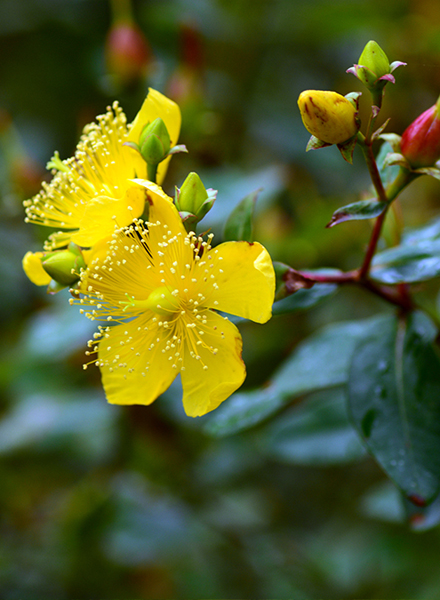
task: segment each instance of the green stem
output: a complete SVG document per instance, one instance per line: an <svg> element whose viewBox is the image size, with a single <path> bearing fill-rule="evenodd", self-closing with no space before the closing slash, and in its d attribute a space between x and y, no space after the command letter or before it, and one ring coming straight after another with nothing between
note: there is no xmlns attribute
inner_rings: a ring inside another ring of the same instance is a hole
<svg viewBox="0 0 440 600"><path fill-rule="evenodd" d="M156 179L157 171L158 164L153 164L147 163L147 176L148 180L154 183L156 183Z"/></svg>

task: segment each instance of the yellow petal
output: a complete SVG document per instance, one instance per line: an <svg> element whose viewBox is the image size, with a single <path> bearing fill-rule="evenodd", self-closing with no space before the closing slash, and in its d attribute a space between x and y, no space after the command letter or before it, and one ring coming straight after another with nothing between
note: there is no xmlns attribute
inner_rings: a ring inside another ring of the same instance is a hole
<svg viewBox="0 0 440 600"><path fill-rule="evenodd" d="M166 337L162 336L156 323L144 316L127 323L120 324L110 328L107 336L99 342L98 360L101 372L102 380L108 403L126 405L139 404L146 405L150 404L171 385L176 376L178 371L172 367L172 363L169 359L169 352L163 352L166 345ZM159 338L160 342L155 341Z"/></svg>
<svg viewBox="0 0 440 600"><path fill-rule="evenodd" d="M44 270L40 259L44 256L44 252L39 252L33 253L28 251L23 258L22 263L23 268L26 274L30 281L36 285L41 286L50 284L51 279L50 275Z"/></svg>
<svg viewBox="0 0 440 600"><path fill-rule="evenodd" d="M80 230L72 235L72 241L80 246L91 247L100 240L112 234L115 229L128 225L143 213L145 202L145 192L141 187L133 186L128 189L122 199L118 199L107 196L100 196L90 200L86 206L80 225Z"/></svg>
<svg viewBox="0 0 440 600"><path fill-rule="evenodd" d="M252 320L259 323L264 323L271 318L275 289L275 275L271 259L265 248L257 242L251 243L241 241L239 242L226 242L215 248L216 256L216 263L213 269L213 274L218 287L218 292L205 304L211 308ZM213 304L211 300L216 300L218 304Z"/></svg>
<svg viewBox="0 0 440 600"><path fill-rule="evenodd" d="M159 117L163 119L169 133L172 147L176 145L178 140L181 124L181 114L178 105L154 89L149 88L149 93L131 126L128 137L128 141L137 143L144 127ZM170 156L159 164L157 174L157 183L162 183L167 170Z"/></svg>
<svg viewBox="0 0 440 600"><path fill-rule="evenodd" d="M215 409L227 398L240 387L244 380L246 375L245 365L241 358L242 346L241 336L235 325L214 312L206 311L207 325L203 338L204 345L196 347L201 359L197 360L189 355L194 348L191 344L195 337L189 335L185 341L185 348L183 364L184 368L181 372L181 376L183 391L183 403L186 414L193 417L201 416ZM209 346L218 349L216 354L209 350Z"/></svg>
<svg viewBox="0 0 440 600"><path fill-rule="evenodd" d="M147 180L137 179L133 181L147 190L147 201L149 204L149 215L148 220L153 223L158 221L163 224L167 224L167 229L171 232L169 236L174 235L179 235L186 236L186 231L184 227L180 216L171 198L163 190L160 186ZM160 238L156 239L154 227L150 231L150 245L156 249L157 243L162 242L163 231L159 231Z"/></svg>

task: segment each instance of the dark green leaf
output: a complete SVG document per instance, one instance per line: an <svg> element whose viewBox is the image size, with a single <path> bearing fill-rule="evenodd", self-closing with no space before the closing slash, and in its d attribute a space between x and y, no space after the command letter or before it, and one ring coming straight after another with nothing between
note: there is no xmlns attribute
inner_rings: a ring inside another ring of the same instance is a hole
<svg viewBox="0 0 440 600"><path fill-rule="evenodd" d="M312 288L306 289L301 289L293 294L281 300L274 303L273 308L273 316L294 312L298 310L311 308L319 303L329 296L336 292L338 286L335 284L315 284Z"/></svg>
<svg viewBox="0 0 440 600"><path fill-rule="evenodd" d="M356 348L350 372L349 385L349 402L354 423L377 461L405 494L415 503L426 504L438 493L440 483L440 360L432 342L436 332L430 320L423 313L414 313L404 321L391 316L381 323L374 325Z"/></svg>
<svg viewBox="0 0 440 600"><path fill-rule="evenodd" d="M299 344L291 355L283 364L273 377L273 384L282 396L289 398L313 391L342 384L347 381L349 367L353 350L358 342L365 334L377 319L369 319L364 321L353 321L331 325L324 328Z"/></svg>
<svg viewBox="0 0 440 600"><path fill-rule="evenodd" d="M278 410L283 404L283 398L279 395L274 387L271 386L267 388L261 388L247 392L238 392L231 397L219 407L207 421L204 429L208 434L216 436L223 436L230 435L249 428L259 423Z"/></svg>
<svg viewBox="0 0 440 600"><path fill-rule="evenodd" d="M340 223L351 220L359 220L375 218L384 212L388 205L386 202L380 202L375 199L370 199L357 202L338 209L334 212L331 220L326 227L330 228Z"/></svg>
<svg viewBox="0 0 440 600"><path fill-rule="evenodd" d="M208 419L205 428L209 434L220 436L229 435L256 425L280 409L285 403L298 396L345 383L348 378L348 370L353 349L359 340L364 336L376 319L357 322L341 323L327 327L299 344L292 354L275 373L270 384L266 387L247 392L236 393L219 407Z"/></svg>
<svg viewBox="0 0 440 600"><path fill-rule="evenodd" d="M304 465L328 465L345 463L356 460L365 454L365 450L360 441L357 433L349 421L347 411L345 390L340 388L317 393L300 405L294 407L271 425L263 442L270 454L289 463Z"/></svg>
<svg viewBox="0 0 440 600"><path fill-rule="evenodd" d="M258 195L261 190L259 189L249 194L242 200L239 203L230 214L224 226L223 237L224 241L235 241L233 240L252 242L253 240L253 216L256 202Z"/></svg>
<svg viewBox="0 0 440 600"><path fill-rule="evenodd" d="M376 255L373 260L371 274L372 278L384 284L410 283L427 280L436 277L440 276L440 239L435 240L427 240L417 243L409 245L404 244L390 249Z"/></svg>
<svg viewBox="0 0 440 600"><path fill-rule="evenodd" d="M406 230L402 238L402 244L405 245L417 244L417 243L429 240L434 240L440 237L440 218L435 218L422 227L418 228L414 228Z"/></svg>

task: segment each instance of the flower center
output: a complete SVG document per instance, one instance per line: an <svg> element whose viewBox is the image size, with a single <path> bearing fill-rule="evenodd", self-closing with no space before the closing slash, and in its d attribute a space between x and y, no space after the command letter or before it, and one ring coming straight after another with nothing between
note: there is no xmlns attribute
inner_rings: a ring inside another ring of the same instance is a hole
<svg viewBox="0 0 440 600"><path fill-rule="evenodd" d="M180 305L179 298L172 294L166 286L161 286L152 291L145 303L145 307L160 315L170 315L170 313L178 312Z"/></svg>

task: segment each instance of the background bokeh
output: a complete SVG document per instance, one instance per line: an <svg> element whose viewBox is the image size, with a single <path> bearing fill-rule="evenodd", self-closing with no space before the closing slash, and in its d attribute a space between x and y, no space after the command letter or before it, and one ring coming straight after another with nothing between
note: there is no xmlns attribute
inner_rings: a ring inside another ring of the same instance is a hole
<svg viewBox="0 0 440 600"><path fill-rule="evenodd" d="M297 400L267 422L236 435L214 437L206 426L211 416L193 420L183 415L178 382L150 407L107 406L96 369L81 369L92 325L68 305L67 291L51 297L25 279L20 262L26 250L39 250L47 233L24 223L22 201L37 192L54 149L64 158L72 155L82 128L117 98L131 121L151 85L179 102L184 117L181 138L190 151L173 159L164 187L169 193L196 169L206 186L220 190L217 201L207 221L219 242L225 217L243 196L261 187L254 233L276 259L297 268L329 266L347 269L357 267L371 224L365 221L325 230L334 209L357 199L369 186L359 151L352 167L343 161L335 147L305 154L308 135L301 123L295 100L303 89L362 90L359 81L344 72L357 60L367 40L375 39L392 59L409 63L396 72L397 85L387 87L383 118L391 117L390 131L400 133L421 112L434 103L440 91L440 4L435 0L141 0L132 3L134 19L149 44L133 74L118 73L109 58L109 33L115 14L125 2L101 0L0 0L0 341L0 595L7 600L117 598L440 598L438 563L440 537L438 528L416 533L404 522L397 496L374 461L357 444L344 420L324 410L329 403L344 410L337 390L306 399L302 413ZM241 324L248 375L244 389L263 385L290 351L304 338L327 323L367 317L387 307L365 293L346 288L310 310L274 318L268 325ZM421 177L402 197L405 225L420 225L440 211L440 183ZM366 91L361 115L366 121ZM434 300L437 289L425 290Z"/></svg>

